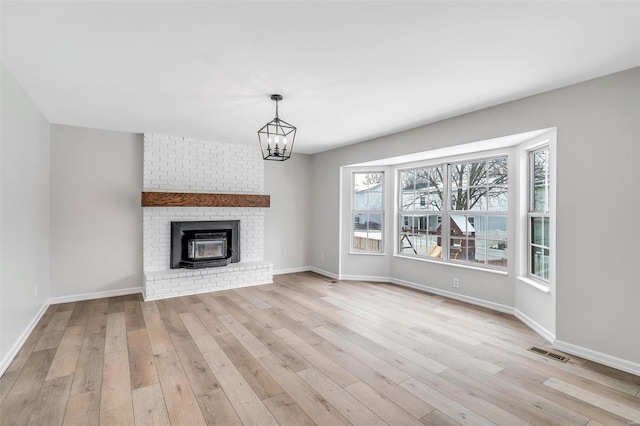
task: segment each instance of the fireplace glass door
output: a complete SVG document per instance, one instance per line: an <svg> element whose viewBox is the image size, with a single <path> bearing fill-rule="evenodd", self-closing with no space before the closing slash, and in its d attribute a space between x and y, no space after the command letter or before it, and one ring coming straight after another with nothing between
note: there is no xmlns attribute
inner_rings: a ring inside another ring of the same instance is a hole
<svg viewBox="0 0 640 426"><path fill-rule="evenodd" d="M189 260L197 261L198 260L204 260L225 258L227 254L227 245L226 236L223 234L209 234L205 236L200 234L196 234L194 239L189 239L187 248Z"/></svg>

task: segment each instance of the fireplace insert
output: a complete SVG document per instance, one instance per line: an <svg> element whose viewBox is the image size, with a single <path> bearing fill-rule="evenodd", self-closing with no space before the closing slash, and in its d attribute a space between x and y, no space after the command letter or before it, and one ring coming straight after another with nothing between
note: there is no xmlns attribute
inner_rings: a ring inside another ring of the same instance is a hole
<svg viewBox="0 0 640 426"><path fill-rule="evenodd" d="M225 266L231 263L240 262L239 221L235 221L205 221L171 222L171 254L170 265L172 269L183 268L203 268Z"/></svg>

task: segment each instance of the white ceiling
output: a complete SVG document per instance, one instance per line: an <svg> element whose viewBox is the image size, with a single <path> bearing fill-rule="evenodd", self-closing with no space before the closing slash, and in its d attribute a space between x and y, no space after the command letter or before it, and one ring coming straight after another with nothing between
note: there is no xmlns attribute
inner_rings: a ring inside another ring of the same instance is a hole
<svg viewBox="0 0 640 426"><path fill-rule="evenodd" d="M280 107L280 117L299 127L295 152L313 153L358 142L640 65L640 1L619 2L381 2L190 2L2 2L2 60L51 122L130 132L149 132L212 139L224 142L257 144L257 130L275 115L269 93L282 93L285 98Z"/></svg>

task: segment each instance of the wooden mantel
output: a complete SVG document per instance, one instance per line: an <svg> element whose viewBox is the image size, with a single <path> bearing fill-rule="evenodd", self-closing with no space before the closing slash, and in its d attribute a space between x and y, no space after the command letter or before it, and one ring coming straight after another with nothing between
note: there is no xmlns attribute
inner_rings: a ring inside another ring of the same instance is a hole
<svg viewBox="0 0 640 426"><path fill-rule="evenodd" d="M142 207L259 207L266 208L270 207L270 195L241 194L217 193L194 193L172 192L142 192L141 203Z"/></svg>

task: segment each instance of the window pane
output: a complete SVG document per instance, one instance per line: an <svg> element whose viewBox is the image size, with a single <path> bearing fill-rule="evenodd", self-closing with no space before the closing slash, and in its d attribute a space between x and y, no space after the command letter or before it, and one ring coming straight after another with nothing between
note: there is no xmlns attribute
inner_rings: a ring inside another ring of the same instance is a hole
<svg viewBox="0 0 640 426"><path fill-rule="evenodd" d="M549 234L549 219L548 217L544 217L543 224L543 245L547 247L550 247Z"/></svg>
<svg viewBox="0 0 640 426"><path fill-rule="evenodd" d="M469 262L480 263L485 264L485 240L468 239L466 242L467 259Z"/></svg>
<svg viewBox="0 0 640 426"><path fill-rule="evenodd" d="M492 266L507 267L507 242L503 241L487 240L487 263Z"/></svg>
<svg viewBox="0 0 640 426"><path fill-rule="evenodd" d="M483 211L487 210L487 191L486 187L473 187L469 189L469 207L468 205L469 210L481 210Z"/></svg>
<svg viewBox="0 0 640 426"><path fill-rule="evenodd" d="M400 171L401 191L401 211L407 211L414 210L415 198L415 175L414 171Z"/></svg>
<svg viewBox="0 0 640 426"><path fill-rule="evenodd" d="M441 232L441 215L428 215L428 223L426 239L427 255L431 257L442 258L442 249L441 244L439 244Z"/></svg>
<svg viewBox="0 0 640 426"><path fill-rule="evenodd" d="M466 244L464 239L452 238L450 241L449 253L450 259L457 260L466 260L466 255L465 248Z"/></svg>
<svg viewBox="0 0 640 426"><path fill-rule="evenodd" d="M482 238L482 239L486 238L486 233L487 223L486 216L482 215L468 215L467 219L469 226L474 229L469 229L469 236L473 236L477 238Z"/></svg>
<svg viewBox="0 0 640 426"><path fill-rule="evenodd" d="M452 205L452 210L468 210L468 202L467 204L468 196L467 189L461 188L455 189L455 191L452 187L451 201Z"/></svg>
<svg viewBox="0 0 640 426"><path fill-rule="evenodd" d="M382 193L381 191L373 190L368 195L368 203L367 210L383 210L383 206ZM379 185L379 188L381 188L381 185Z"/></svg>
<svg viewBox="0 0 640 426"><path fill-rule="evenodd" d="M461 164L457 164L451 165L451 180L452 188L467 188L469 185L469 168L467 164L463 163Z"/></svg>
<svg viewBox="0 0 640 426"><path fill-rule="evenodd" d="M467 217L464 215L451 215L450 226L450 236L468 236L476 231L471 224L467 221Z"/></svg>
<svg viewBox="0 0 640 426"><path fill-rule="evenodd" d="M531 264L531 269L530 273L541 278L541 279L548 280L549 278L549 251L550 250L532 246L530 247L531 253L530 252L531 258L530 266Z"/></svg>
<svg viewBox="0 0 640 426"><path fill-rule="evenodd" d="M506 185L508 182L508 173L507 158L501 158L499 159L495 159L491 161L488 167L487 176L488 186L502 185Z"/></svg>
<svg viewBox="0 0 640 426"><path fill-rule="evenodd" d="M488 191L488 211L508 211L508 191L507 187L491 187Z"/></svg>
<svg viewBox="0 0 640 426"><path fill-rule="evenodd" d="M365 250L367 246L367 214L354 214L353 217L354 228L353 243L353 248L359 250Z"/></svg>
<svg viewBox="0 0 640 426"><path fill-rule="evenodd" d="M531 243L538 245L543 245L543 217L531 217Z"/></svg>
<svg viewBox="0 0 640 426"><path fill-rule="evenodd" d="M497 240L507 240L507 216L488 216L487 221L487 238Z"/></svg>
<svg viewBox="0 0 640 426"><path fill-rule="evenodd" d="M469 177L468 176L470 186L486 186L488 182L487 181L487 163L488 162L484 161L465 164L468 171Z"/></svg>
<svg viewBox="0 0 640 426"><path fill-rule="evenodd" d="M532 172L532 196L533 204L531 207L532 211L541 212L549 211L549 203L550 197L549 188L550 180L549 157L549 149L545 147L545 149L531 153L533 157L532 162L533 171Z"/></svg>

